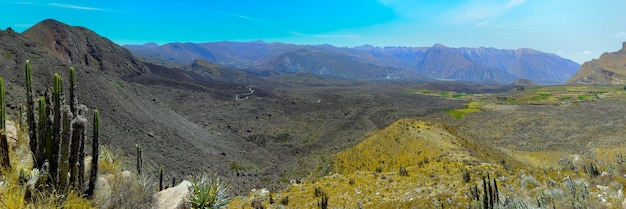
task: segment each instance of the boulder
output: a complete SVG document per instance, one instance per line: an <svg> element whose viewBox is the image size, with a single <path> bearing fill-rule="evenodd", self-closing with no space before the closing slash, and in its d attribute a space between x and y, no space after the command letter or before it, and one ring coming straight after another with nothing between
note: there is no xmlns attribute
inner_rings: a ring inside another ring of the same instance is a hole
<svg viewBox="0 0 626 209"><path fill-rule="evenodd" d="M186 208L186 197L190 194L189 188L192 183L186 180L177 185L177 186L166 189L159 192L154 195L155 204L152 209L182 209Z"/></svg>

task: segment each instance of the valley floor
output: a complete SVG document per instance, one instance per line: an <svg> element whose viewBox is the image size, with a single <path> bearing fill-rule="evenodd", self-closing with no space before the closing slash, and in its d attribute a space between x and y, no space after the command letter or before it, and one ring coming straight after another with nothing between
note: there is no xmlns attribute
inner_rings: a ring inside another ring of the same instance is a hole
<svg viewBox="0 0 626 209"><path fill-rule="evenodd" d="M405 93L430 95L465 102L466 108L453 109L415 118L400 118L388 126L366 134L365 140L332 156L319 163L315 171L303 181L293 182L285 190L271 191L261 189L251 192L248 196L235 198L228 208L238 208L263 205L267 208L314 208L320 206L331 208L482 208L486 207L507 208L623 208L623 188L626 183L626 159L623 154L626 150L626 105L626 90L620 86L549 86L514 90L502 93L482 94L432 91L424 89L408 89ZM328 174L321 177L314 177L321 173Z"/></svg>

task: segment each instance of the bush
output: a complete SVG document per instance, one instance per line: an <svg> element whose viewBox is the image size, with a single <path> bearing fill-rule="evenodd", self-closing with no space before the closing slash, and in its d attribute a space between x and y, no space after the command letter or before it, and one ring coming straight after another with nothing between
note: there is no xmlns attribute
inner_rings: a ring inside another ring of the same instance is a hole
<svg viewBox="0 0 626 209"><path fill-rule="evenodd" d="M203 208L219 209L226 206L230 202L231 198L229 194L230 186L227 185L220 182L220 179L216 176L211 178L204 175L196 176L191 178L192 185L190 187L191 192L188 198L191 208L196 208L205 209Z"/></svg>
<svg viewBox="0 0 626 209"><path fill-rule="evenodd" d="M399 175L402 176L409 176L409 174L406 168L402 166L400 166L399 171Z"/></svg>

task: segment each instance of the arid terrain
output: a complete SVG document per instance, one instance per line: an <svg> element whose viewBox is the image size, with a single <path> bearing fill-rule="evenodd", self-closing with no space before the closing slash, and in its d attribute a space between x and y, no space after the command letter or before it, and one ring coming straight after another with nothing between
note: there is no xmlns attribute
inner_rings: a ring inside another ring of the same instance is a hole
<svg viewBox="0 0 626 209"><path fill-rule="evenodd" d="M357 80L311 72L284 72L233 68L198 59L187 65L143 63L129 51L85 28L69 26L53 20L46 20L19 34L11 30L0 30L0 76L5 79L9 120L21 120L21 105L26 102L23 70L27 59L32 64L34 93L38 96L47 91L55 71L67 78L69 66L76 67L78 101L101 114L101 144L113 152L122 170L135 171L136 145L143 146L143 168L147 176L156 177L162 167L167 188L195 174L214 174L232 187L231 193L237 197L229 204L230 209L254 206L302 208L312 208L325 202L331 208L490 208L496 207L529 208L594 208L616 208L622 205L626 170L626 144L623 139L626 132L626 88L622 86L582 85L536 86L532 81L520 79L514 85L443 80L431 80L418 76L413 80ZM340 57L338 62L345 64L346 57ZM382 68L369 66L376 72Z"/></svg>
<svg viewBox="0 0 626 209"><path fill-rule="evenodd" d="M626 99L626 92L622 86L552 86L514 89L499 93L463 93L431 89L415 88L405 91L409 93L435 96L453 101L462 101L467 107L448 111L435 112L424 116L402 118L382 129L368 133L364 141L333 156L327 162L333 165L332 171L325 177L291 185L287 189L273 193L276 202L287 195L291 206L299 207L314 207L322 201L316 191L324 191L328 196L329 207L370 208L390 207L411 208L460 208L482 208L485 192L482 179L489 175L500 189L498 206L508 208L546 207L553 208L621 208L623 198L621 194L624 180L623 154L626 149L626 143L623 139L626 109L620 106ZM230 208L237 208L260 199L267 205L268 194L258 191L250 193L250 199L236 199ZM480 197L472 199L476 191Z"/></svg>

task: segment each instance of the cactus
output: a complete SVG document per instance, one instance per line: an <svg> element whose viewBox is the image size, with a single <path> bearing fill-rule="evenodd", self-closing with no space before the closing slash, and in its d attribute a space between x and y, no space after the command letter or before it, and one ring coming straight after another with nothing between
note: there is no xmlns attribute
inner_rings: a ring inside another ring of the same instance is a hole
<svg viewBox="0 0 626 209"><path fill-rule="evenodd" d="M159 177L159 190L157 191L162 191L164 189L163 186L163 166L160 166Z"/></svg>
<svg viewBox="0 0 626 209"><path fill-rule="evenodd" d="M6 168L10 167L9 154L9 150L8 143L5 131L6 126L5 111L5 107L6 105L5 100L5 96L4 81L1 77L0 80L0 124L2 131L0 134L0 141L2 166Z"/></svg>
<svg viewBox="0 0 626 209"><path fill-rule="evenodd" d="M141 175L142 171L142 151L143 149L141 145L140 144L136 144L136 152L137 150L136 157L136 164L137 174L140 175Z"/></svg>
<svg viewBox="0 0 626 209"><path fill-rule="evenodd" d="M27 113L27 118L30 141L29 141L31 153L36 153L37 147L37 137L35 119L34 105L32 85L32 71L29 60L26 60L25 69L25 81L26 91Z"/></svg>
<svg viewBox="0 0 626 209"><path fill-rule="evenodd" d="M90 176L89 184L87 192L86 192L88 196L93 196L93 194L95 187L95 183L97 179L98 162L99 156L99 144L98 140L99 132L99 115L98 110L94 110L93 123L93 132L92 153L92 162Z"/></svg>
<svg viewBox="0 0 626 209"><path fill-rule="evenodd" d="M62 84L62 79L57 72L54 74L53 97L53 115L52 138L51 159L49 159L50 165L50 175L54 185L58 182L59 156L59 154L61 135L61 106Z"/></svg>
<svg viewBox="0 0 626 209"><path fill-rule="evenodd" d="M80 138L78 154L78 169L77 174L78 172L77 178L79 187L77 188L81 188L84 184L85 164L85 159L84 161L85 156L84 149L85 141L86 125L87 121L84 117L86 110L87 112L87 108L85 105L81 105L78 107L80 119L83 119L82 124L82 129L80 132Z"/></svg>
<svg viewBox="0 0 626 209"><path fill-rule="evenodd" d="M5 114L6 114L5 110L6 105L5 96L4 82L3 78L0 77L0 129L3 129L3 131L6 127L6 121Z"/></svg>
<svg viewBox="0 0 626 209"><path fill-rule="evenodd" d="M67 105L62 106L62 134L60 147L61 149L61 159L60 164L59 183L59 187L61 191L65 191L67 189L68 185L70 165L69 159L70 157L70 137L71 139L70 130L70 123L73 117L70 107Z"/></svg>
<svg viewBox="0 0 626 209"><path fill-rule="evenodd" d="M77 108L77 100L75 90L76 86L75 81L76 80L75 69L74 67L69 67L70 71L69 75L70 83L69 89L70 93L69 103L71 111L71 112L74 116L78 115L76 108Z"/></svg>
<svg viewBox="0 0 626 209"><path fill-rule="evenodd" d="M70 170L70 185L75 188L82 188L82 178L78 177L83 175L83 173L80 173L80 163L77 161L82 158L80 158L80 148L83 142L84 132L86 120L81 114L81 111L74 118L71 123L72 128L71 141L71 149L70 153L71 153L69 160Z"/></svg>
<svg viewBox="0 0 626 209"><path fill-rule="evenodd" d="M38 100L38 128L37 126L38 135L37 144L38 144L36 152L34 152L35 156L35 166L39 167L44 164L43 163L45 158L44 157L44 153L45 141L47 129L47 115L46 102L45 97L41 96L40 96Z"/></svg>
<svg viewBox="0 0 626 209"><path fill-rule="evenodd" d="M52 104L52 96L50 92L51 91L46 91L45 95L46 110L45 114L47 119L45 122L45 132L43 137L42 135L43 141L44 151L43 153L44 159L40 165L42 169L45 163L46 161L48 165L47 164L48 170L50 165L50 161L52 158L53 133L52 126L54 118Z"/></svg>

